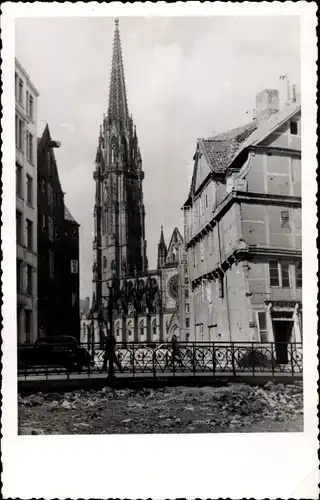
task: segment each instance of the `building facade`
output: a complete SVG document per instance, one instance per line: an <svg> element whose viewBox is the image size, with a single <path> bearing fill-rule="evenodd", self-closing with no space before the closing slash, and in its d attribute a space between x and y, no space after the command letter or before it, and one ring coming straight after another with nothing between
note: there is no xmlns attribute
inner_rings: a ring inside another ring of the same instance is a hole
<svg viewBox="0 0 320 500"><path fill-rule="evenodd" d="M63 231L63 253L64 275L60 292L62 299L62 306L63 330L65 333L74 337L79 341L80 339L80 301L79 297L80 285L79 252L79 225L65 205Z"/></svg>
<svg viewBox="0 0 320 500"><path fill-rule="evenodd" d="M118 21L116 21L114 39L108 113L104 115L99 137L95 165L94 178L96 185L96 195L94 211L95 233L93 247L94 251L93 280L94 289L93 308L97 320L100 324L99 339L104 340L108 319L107 306L112 300L112 324L118 341L162 341L175 333L180 335L181 330L179 307L185 307L185 298L180 301L180 291L184 290L180 286L181 272L185 283L185 265L179 259L179 249L183 247L183 240L178 228L174 230L168 249L165 244L162 229L158 250L158 265L156 270L148 270L147 245L145 234L145 211L142 186L144 175L136 128L128 108ZM184 333L189 328L185 310L183 316L185 323L183 327Z"/></svg>
<svg viewBox="0 0 320 500"><path fill-rule="evenodd" d="M79 290L79 226L74 220L65 205L64 193L61 186L54 149L60 147L60 143L52 139L48 125L47 124L38 143L38 251L39 255L38 278L38 314L39 336L64 335L71 335L79 339L80 333Z"/></svg>
<svg viewBox="0 0 320 500"><path fill-rule="evenodd" d="M19 343L26 342L31 342L37 337L37 277L38 255L37 229L37 101L39 94L25 70L16 58L15 63L15 129L16 151L16 231L17 253L17 338Z"/></svg>
<svg viewBox="0 0 320 500"><path fill-rule="evenodd" d="M279 111L278 91L266 90L257 96L255 118L253 122L211 139L198 140L191 187L188 199L184 206L186 248L193 294L194 322L193 339L207 341L225 341L300 342L302 338L302 256L301 233L301 107L296 97Z"/></svg>

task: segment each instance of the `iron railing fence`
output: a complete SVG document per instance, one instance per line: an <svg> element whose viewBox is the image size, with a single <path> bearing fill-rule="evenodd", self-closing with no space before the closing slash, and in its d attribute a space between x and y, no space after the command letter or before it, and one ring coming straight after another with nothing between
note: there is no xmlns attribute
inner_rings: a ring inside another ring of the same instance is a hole
<svg viewBox="0 0 320 500"><path fill-rule="evenodd" d="M145 374L156 378L158 374L196 374L203 373L215 375L226 373L236 375L241 373L260 374L301 374L303 370L303 360L302 343L222 342L195 342L179 343L177 351L173 352L172 344L167 342L132 342L116 344L115 354L120 366L115 366L115 372L120 372L132 376ZM39 345L18 345L18 377L25 377L35 375L64 374L68 376L75 373L91 375L106 373L107 377L108 366L104 366L105 353L100 343L86 343L69 346L65 344Z"/></svg>

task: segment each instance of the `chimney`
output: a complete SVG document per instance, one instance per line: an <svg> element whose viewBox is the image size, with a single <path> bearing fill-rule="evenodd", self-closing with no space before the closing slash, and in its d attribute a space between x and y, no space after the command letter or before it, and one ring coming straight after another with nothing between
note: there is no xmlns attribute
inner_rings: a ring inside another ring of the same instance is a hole
<svg viewBox="0 0 320 500"><path fill-rule="evenodd" d="M279 94L278 90L270 89L265 89L259 93L256 97L256 108L254 114L254 120L258 122L269 119L273 115L279 111Z"/></svg>

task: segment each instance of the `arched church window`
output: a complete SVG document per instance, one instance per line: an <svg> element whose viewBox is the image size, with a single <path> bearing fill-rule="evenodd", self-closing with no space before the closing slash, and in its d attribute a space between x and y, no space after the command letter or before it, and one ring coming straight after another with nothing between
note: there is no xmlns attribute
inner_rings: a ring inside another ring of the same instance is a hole
<svg viewBox="0 0 320 500"><path fill-rule="evenodd" d="M103 269L106 270L107 268L107 259L105 255L103 258Z"/></svg>
<svg viewBox="0 0 320 500"><path fill-rule="evenodd" d="M131 320L128 324L127 328L128 332L128 336L131 337L132 333L132 324Z"/></svg>
<svg viewBox="0 0 320 500"><path fill-rule="evenodd" d="M116 336L118 337L120 334L120 330L118 327L116 330Z"/></svg>
<svg viewBox="0 0 320 500"><path fill-rule="evenodd" d="M140 323L140 335L141 337L144 336L144 324L142 320Z"/></svg>
<svg viewBox="0 0 320 500"><path fill-rule="evenodd" d="M156 320L154 319L152 323L152 332L154 336L158 333L157 332Z"/></svg>

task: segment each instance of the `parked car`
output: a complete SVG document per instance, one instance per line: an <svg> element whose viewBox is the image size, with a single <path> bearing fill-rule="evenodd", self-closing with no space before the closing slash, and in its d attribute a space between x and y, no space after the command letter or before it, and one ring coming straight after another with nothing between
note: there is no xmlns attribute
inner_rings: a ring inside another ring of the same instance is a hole
<svg viewBox="0 0 320 500"><path fill-rule="evenodd" d="M69 370L81 371L83 367L89 367L92 363L92 359L88 351L79 345L78 341L73 336L51 336L53 337L38 338L33 345L24 345L18 347L18 368L21 369L38 366L63 367Z"/></svg>

